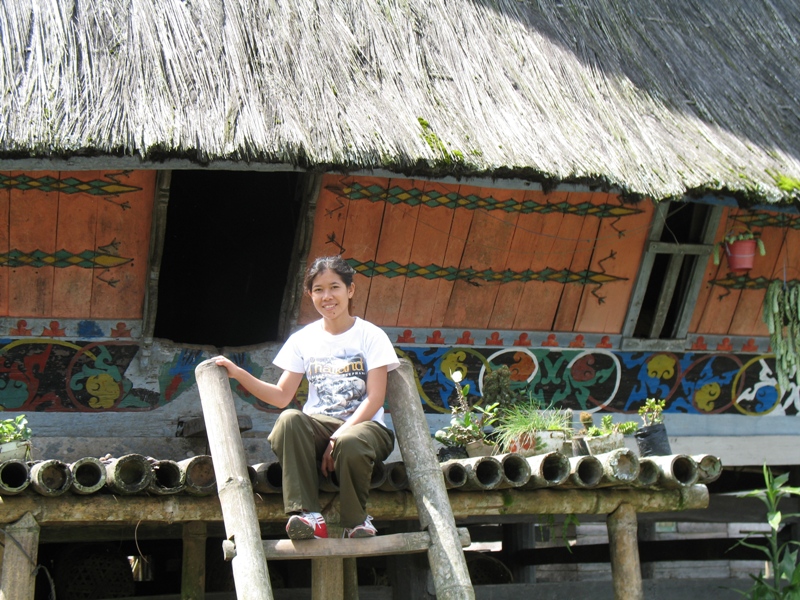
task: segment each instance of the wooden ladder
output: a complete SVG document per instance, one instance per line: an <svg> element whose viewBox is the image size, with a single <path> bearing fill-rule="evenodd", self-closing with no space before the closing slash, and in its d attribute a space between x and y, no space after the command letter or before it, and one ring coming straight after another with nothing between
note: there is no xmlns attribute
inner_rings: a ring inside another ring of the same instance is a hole
<svg viewBox="0 0 800 600"><path fill-rule="evenodd" d="M474 600L474 595L463 551L470 539L466 530L456 528L442 474L431 443L428 425L422 410L411 363L402 358L400 368L389 373L387 400L422 528L420 532L388 535L365 539L290 540L262 541L245 455L227 372L211 359L199 364L195 371L215 473L227 538L223 545L225 556L231 559L238 600L273 600L266 559L312 559L312 600L357 598L354 557L427 552L437 598L441 600Z"/></svg>

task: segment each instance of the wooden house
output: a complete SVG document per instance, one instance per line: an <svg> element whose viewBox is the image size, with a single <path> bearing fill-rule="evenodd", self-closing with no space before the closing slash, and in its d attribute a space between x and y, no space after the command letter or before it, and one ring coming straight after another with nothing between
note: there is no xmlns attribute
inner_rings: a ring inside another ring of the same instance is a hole
<svg viewBox="0 0 800 600"><path fill-rule="evenodd" d="M486 372L508 364L515 387L560 407L630 419L649 396L666 399L666 422L674 452L718 455L727 469L714 494L752 485L762 464L795 472L800 462L800 385L780 386L762 306L768 284L800 278L800 119L800 10L792 0L690 3L481 0L386 2L107 0L0 0L0 257L0 406L10 415L25 413L34 431L35 457L61 459L133 453L178 460L206 452L204 438L184 435L201 416L193 368L220 352L267 380L277 378L271 359L291 330L316 318L302 288L303 268L315 256L341 253L357 271L355 313L381 326L415 368L419 393L432 432L447 420L455 391L448 374L458 365L477 398ZM234 385L238 411L252 423L243 439L253 460L270 452L265 438L276 415ZM714 249L729 232L755 231L766 249L748 270L733 270L725 256L715 265ZM708 519L737 521L745 516L726 504Z"/></svg>

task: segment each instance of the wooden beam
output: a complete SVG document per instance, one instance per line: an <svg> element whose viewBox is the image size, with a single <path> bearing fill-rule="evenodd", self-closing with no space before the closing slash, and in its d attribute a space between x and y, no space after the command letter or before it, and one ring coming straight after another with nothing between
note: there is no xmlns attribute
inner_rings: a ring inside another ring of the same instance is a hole
<svg viewBox="0 0 800 600"><path fill-rule="evenodd" d="M323 557L355 558L362 556L381 556L422 552L427 551L431 543L431 535L426 531L420 532L391 534L359 539L324 539L294 540L284 539L263 541L266 559L279 559L290 560ZM458 528L458 536L461 547L470 545L470 537L467 528Z"/></svg>
<svg viewBox="0 0 800 600"><path fill-rule="evenodd" d="M187 522L183 528L183 546L182 569L181 600L205 600L206 552L207 527L204 522Z"/></svg>
<svg viewBox="0 0 800 600"><path fill-rule="evenodd" d="M21 519L5 528L5 533L3 541L4 549L2 568L2 577L0 581L0 600L33 600L35 589L35 572L38 556L38 542L40 527L34 518L30 513L26 513Z"/></svg>
<svg viewBox="0 0 800 600"><path fill-rule="evenodd" d="M637 520L635 508L629 504L622 504L613 513L609 514L607 522L611 560L612 580L615 600L644 600L637 540Z"/></svg>
<svg viewBox="0 0 800 600"><path fill-rule="evenodd" d="M564 489L510 490L482 492L467 492L451 491L446 497L456 519L475 517L519 517L524 520L531 515L550 514L603 515L611 513L624 502L636 508L636 513L671 512L706 508L710 504L706 485L696 485L689 488L664 491L608 488L587 490ZM19 520L29 511L42 527L85 524L126 525L133 523L176 523L194 521L219 522L223 520L218 496L199 497L187 495L161 496L120 496L95 494L88 503L86 497L69 494L57 497L46 497L27 492L16 496L0 497L0 523L9 523ZM410 491L388 492L372 490L368 506L369 512L379 521L419 520L417 509ZM254 495L256 515L260 523L284 523L286 518L281 497L275 494ZM320 498L323 505L332 500L334 495L323 493Z"/></svg>

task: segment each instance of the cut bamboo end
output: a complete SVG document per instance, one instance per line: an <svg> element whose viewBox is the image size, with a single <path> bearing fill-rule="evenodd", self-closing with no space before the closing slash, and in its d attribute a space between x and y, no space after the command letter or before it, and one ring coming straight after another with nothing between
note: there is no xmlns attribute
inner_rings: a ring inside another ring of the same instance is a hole
<svg viewBox="0 0 800 600"><path fill-rule="evenodd" d="M462 487L463 490L491 490L497 488L503 480L503 472L501 463L494 457L484 457L467 458L459 461L465 468L467 477L466 481Z"/></svg>
<svg viewBox="0 0 800 600"><path fill-rule="evenodd" d="M148 487L148 491L156 495L169 495L182 492L186 486L186 473L177 462L170 460L154 460L152 463L154 475Z"/></svg>
<svg viewBox="0 0 800 600"><path fill-rule="evenodd" d="M20 459L11 459L0 464L0 495L6 496L10 496L18 494L26 489L30 484L30 470L26 462Z"/></svg>
<svg viewBox="0 0 800 600"><path fill-rule="evenodd" d="M441 464L441 468L445 483L446 489L460 489L467 483L467 472L465 466L457 460L451 460Z"/></svg>
<svg viewBox="0 0 800 600"><path fill-rule="evenodd" d="M531 469L529 464L525 458L517 454L509 453L493 457L500 462L501 468L502 480L498 487L501 488L516 488L521 487L528 483L531 476Z"/></svg>
<svg viewBox="0 0 800 600"><path fill-rule="evenodd" d="M251 481L254 491L262 493L281 493L282 489L282 468L279 462L271 462L269 463L259 463L252 466L248 466L248 473L252 472Z"/></svg>
<svg viewBox="0 0 800 600"><path fill-rule="evenodd" d="M659 468L659 474L658 485L663 488L668 489L677 489L694 486L698 480L698 471L697 464L692 457L687 455L677 454L678 455L660 456L652 456L647 458Z"/></svg>
<svg viewBox="0 0 800 600"><path fill-rule="evenodd" d="M546 487L551 487L560 485L570 476L570 466L569 459L563 454L559 452L551 452L544 454L531 456L524 459L528 462L531 472L530 480L523 486L523 489L536 489Z"/></svg>
<svg viewBox="0 0 800 600"><path fill-rule="evenodd" d="M105 466L98 458L92 457L84 457L70 464L70 469L73 476L71 491L76 494L81 495L88 495L97 492L105 486L106 482L106 470Z"/></svg>
<svg viewBox="0 0 800 600"><path fill-rule="evenodd" d="M601 462L596 456L588 455L569 457L570 470L570 474L565 485L572 487L586 489L596 487L601 481L603 474L603 467Z"/></svg>
<svg viewBox="0 0 800 600"><path fill-rule="evenodd" d="M631 449L623 448L596 456L603 465L604 474L599 486L609 486L623 484L633 484L638 478L640 469L639 462L639 458Z"/></svg>
<svg viewBox="0 0 800 600"><path fill-rule="evenodd" d="M217 491L216 478L211 456L207 455L198 455L178 462L178 464L185 472L185 491L191 495L200 496L212 495Z"/></svg>
<svg viewBox="0 0 800 600"><path fill-rule="evenodd" d="M400 462L393 462L385 465L386 471L386 478L384 483L378 488L384 491L398 491L407 489L409 484L407 473L404 463Z"/></svg>
<svg viewBox="0 0 800 600"><path fill-rule="evenodd" d="M723 468L722 462L720 458L709 454L691 455L696 464L698 469L698 483L706 484L715 481L721 476Z"/></svg>
<svg viewBox="0 0 800 600"><path fill-rule="evenodd" d="M106 486L113 492L124 495L137 494L147 489L154 477L153 468L147 458L139 454L130 454L117 458L112 458L106 465Z"/></svg>
<svg viewBox="0 0 800 600"><path fill-rule="evenodd" d="M34 463L30 469L31 487L37 492L42 495L52 497L61 495L68 491L72 485L73 477L68 465L58 460L47 460Z"/></svg>

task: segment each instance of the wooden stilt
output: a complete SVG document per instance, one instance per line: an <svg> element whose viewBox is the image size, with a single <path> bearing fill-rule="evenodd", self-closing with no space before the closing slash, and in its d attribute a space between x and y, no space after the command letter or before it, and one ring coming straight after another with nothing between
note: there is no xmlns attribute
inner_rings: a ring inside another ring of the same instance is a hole
<svg viewBox="0 0 800 600"><path fill-rule="evenodd" d="M325 558L318 558L312 559L312 577L311 588L312 592L311 596L312 600L340 600L343 596L343 559L339 557L329 557Z"/></svg>
<svg viewBox="0 0 800 600"><path fill-rule="evenodd" d="M226 533L227 541L235 546L235 555L231 561L238 600L272 600L273 596L267 565L260 536L260 526L256 511L253 491L247 471L246 457L239 429L229 381L226 370L218 366L211 359L198 364L195 373L203 411Z"/></svg>
<svg viewBox="0 0 800 600"><path fill-rule="evenodd" d="M184 523L183 530L183 548L182 571L181 600L204 600L205 596L206 554L207 526L205 522L195 522Z"/></svg>
<svg viewBox="0 0 800 600"><path fill-rule="evenodd" d="M358 600L359 596L358 587L357 560L355 557L343 559L343 600Z"/></svg>
<svg viewBox="0 0 800 600"><path fill-rule="evenodd" d="M33 600L35 589L35 569L38 557L39 525L30 513L26 513L21 519L5 528L2 574L0 581L0 600Z"/></svg>
<svg viewBox="0 0 800 600"><path fill-rule="evenodd" d="M402 358L400 367L389 374L387 397L398 442L408 474L409 484L412 490L422 527L431 533L431 544L428 555L438 600L471 600L475 597L465 559L459 539L442 472L435 455L413 374L413 367L408 360Z"/></svg>
<svg viewBox="0 0 800 600"><path fill-rule="evenodd" d="M612 580L615 600L643 600L643 589L637 538L637 516L634 507L624 502L615 511L608 515L607 522L611 558Z"/></svg>

